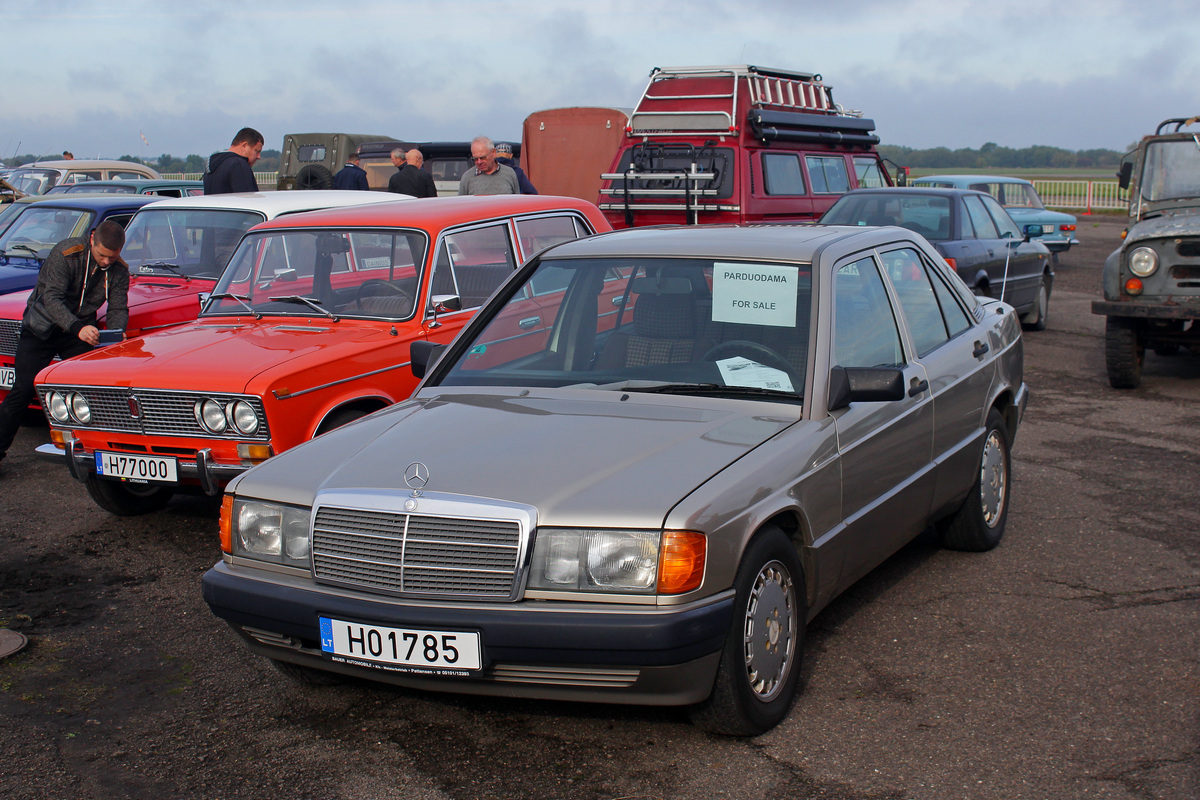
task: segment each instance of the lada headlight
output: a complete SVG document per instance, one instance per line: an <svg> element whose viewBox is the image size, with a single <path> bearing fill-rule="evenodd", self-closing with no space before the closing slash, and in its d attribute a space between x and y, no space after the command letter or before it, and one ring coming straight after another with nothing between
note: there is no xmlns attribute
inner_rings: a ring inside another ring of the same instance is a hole
<svg viewBox="0 0 1200 800"><path fill-rule="evenodd" d="M88 424L91 420L91 411L86 399L80 392L73 392L68 396L71 414L75 420L82 424Z"/></svg>
<svg viewBox="0 0 1200 800"><path fill-rule="evenodd" d="M290 566L305 568L309 567L310 544L309 529L310 513L309 509L264 502L234 499L231 521L232 554Z"/></svg>
<svg viewBox="0 0 1200 800"><path fill-rule="evenodd" d="M632 594L679 593L698 588L703 577L706 541L703 534L687 531L648 531L605 529L538 529L535 539L528 587L532 589Z"/></svg>
<svg viewBox="0 0 1200 800"><path fill-rule="evenodd" d="M1133 274L1143 278L1149 276L1155 272L1158 266L1159 260L1157 254L1152 248L1146 247L1139 247L1130 252L1129 259L1129 269Z"/></svg>
<svg viewBox="0 0 1200 800"><path fill-rule="evenodd" d="M70 418L70 413L65 394L57 391L53 391L48 394L47 405L50 416L55 422L62 423L67 423Z"/></svg>
<svg viewBox="0 0 1200 800"><path fill-rule="evenodd" d="M259 419L251 404L243 400L239 400L230 404L226 410L226 415L229 421L238 432L247 436L252 435L259 430Z"/></svg>
<svg viewBox="0 0 1200 800"><path fill-rule="evenodd" d="M194 413L198 423L206 430L215 434L221 434L226 430L228 422L223 405L211 398L195 402Z"/></svg>

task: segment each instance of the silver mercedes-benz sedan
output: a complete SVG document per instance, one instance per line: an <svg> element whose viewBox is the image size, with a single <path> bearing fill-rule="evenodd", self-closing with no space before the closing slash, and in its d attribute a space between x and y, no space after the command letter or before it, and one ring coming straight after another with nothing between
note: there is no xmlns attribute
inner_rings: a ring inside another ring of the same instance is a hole
<svg viewBox="0 0 1200 800"><path fill-rule="evenodd" d="M412 398L293 449L244 473L227 488L221 522L222 560L202 579L205 600L256 651L293 678L315 684L353 676L442 691L594 701L690 706L694 722L712 731L743 735L760 733L785 718L796 690L806 622L842 591L932 524L948 548L983 551L999 544L1010 503L1010 450L1027 402L1020 323L1009 305L973 295L923 238L901 228L704 226L627 230L553 246L520 268L451 345L414 344L411 369L424 379Z"/></svg>

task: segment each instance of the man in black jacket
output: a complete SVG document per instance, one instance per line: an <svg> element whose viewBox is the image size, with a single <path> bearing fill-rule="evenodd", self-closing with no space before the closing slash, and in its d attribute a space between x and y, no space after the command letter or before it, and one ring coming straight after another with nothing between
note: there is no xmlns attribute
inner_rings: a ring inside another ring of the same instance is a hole
<svg viewBox="0 0 1200 800"><path fill-rule="evenodd" d="M251 167L261 158L264 141L262 134L249 127L240 130L235 136L228 150L215 153L209 158L203 177L204 195L239 192L256 192L259 187Z"/></svg>
<svg viewBox="0 0 1200 800"><path fill-rule="evenodd" d="M359 190L366 191L370 189L367 173L360 165L360 156L356 153L352 153L348 158L344 167L333 178L333 189L342 190Z"/></svg>
<svg viewBox="0 0 1200 800"><path fill-rule="evenodd" d="M399 167L399 171L390 178L387 191L405 194L420 198L438 196L437 189L432 175L421 168L424 162L423 155L418 149L414 148L402 154L404 161ZM394 157L393 163L397 162Z"/></svg>
<svg viewBox="0 0 1200 800"><path fill-rule="evenodd" d="M129 270L119 255L125 241L124 229L113 220L105 220L86 238L70 238L57 243L40 269L36 286L30 296L24 315L15 355L14 384L0 407L0 460L11 445L21 424L21 418L34 396L34 379L56 356L65 359L91 350L100 340L96 317L100 307L107 303L106 328L123 332L128 321Z"/></svg>

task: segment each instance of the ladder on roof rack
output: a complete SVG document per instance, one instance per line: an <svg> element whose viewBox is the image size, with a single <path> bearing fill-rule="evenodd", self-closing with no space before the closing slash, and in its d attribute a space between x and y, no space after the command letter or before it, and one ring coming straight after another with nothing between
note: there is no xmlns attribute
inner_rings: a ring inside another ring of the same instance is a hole
<svg viewBox="0 0 1200 800"><path fill-rule="evenodd" d="M748 104L752 107L822 115L836 115L841 113L832 98L831 88L824 85L819 74L764 69L748 65L681 68L655 68L629 123L629 132L635 136L688 135L736 135L742 122L739 118L739 91L744 81ZM729 90L715 90L712 79L728 79Z"/></svg>

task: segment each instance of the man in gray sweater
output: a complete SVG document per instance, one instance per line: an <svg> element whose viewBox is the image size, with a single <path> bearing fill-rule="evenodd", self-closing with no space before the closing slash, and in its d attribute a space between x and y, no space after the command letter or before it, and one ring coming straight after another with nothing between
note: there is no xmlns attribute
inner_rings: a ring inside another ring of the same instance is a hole
<svg viewBox="0 0 1200 800"><path fill-rule="evenodd" d="M493 140L484 136L478 136L471 142L471 152L475 168L469 168L460 180L458 195L481 195L520 194L520 188L516 174L513 169L497 162L497 153Z"/></svg>
<svg viewBox="0 0 1200 800"><path fill-rule="evenodd" d="M129 270L119 255L125 241L124 229L113 220L105 220L86 238L70 238L57 243L41 267L36 286L29 299L23 318L15 355L14 384L0 406L0 459L4 458L19 429L22 417L34 395L34 378L57 356L64 359L89 351L100 341L97 317L99 309L107 302L106 328L123 332L128 320Z"/></svg>

